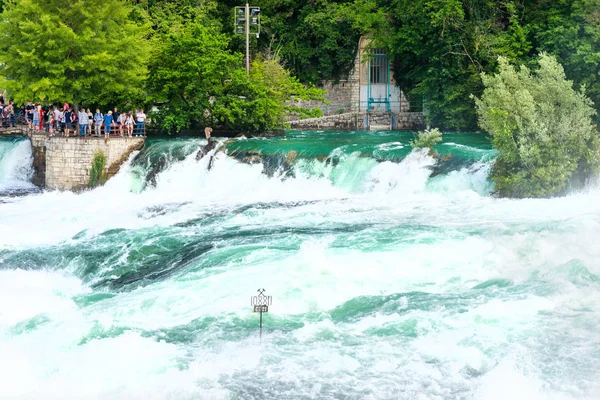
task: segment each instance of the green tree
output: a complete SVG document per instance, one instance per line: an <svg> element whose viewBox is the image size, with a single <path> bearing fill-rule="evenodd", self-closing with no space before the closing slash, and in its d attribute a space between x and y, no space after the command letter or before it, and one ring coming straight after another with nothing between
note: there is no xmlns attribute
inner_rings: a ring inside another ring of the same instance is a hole
<svg viewBox="0 0 600 400"><path fill-rule="evenodd" d="M106 0L99 2L92 0L82 0L67 3L57 0L7 0L0 21L0 84L18 101L32 100L45 102L66 101L78 104L105 104L143 98L143 82L147 74L147 62L150 50L148 39L150 24L146 23L143 10L121 0Z"/></svg>
<svg viewBox="0 0 600 400"><path fill-rule="evenodd" d="M586 85L586 94L594 101L596 109L600 111L600 0L554 0L556 1L534 2L526 15L525 14L533 42L539 50L555 55L564 67L568 77L574 81L577 86Z"/></svg>
<svg viewBox="0 0 600 400"><path fill-rule="evenodd" d="M475 98L480 127L492 134L494 147L501 153L493 166L492 177L499 195L510 197L547 197L565 194L569 189L580 187L600 170L600 143L597 130L592 121L595 111L590 100L583 91L574 91L572 82L567 80L562 66L553 57L543 53L538 60L539 68L533 72L523 65L518 71L501 57L499 73L492 75L482 74L485 89L480 99Z"/></svg>
<svg viewBox="0 0 600 400"><path fill-rule="evenodd" d="M250 76L239 82L238 93L244 95L225 96L217 99L213 108L213 112L226 127L241 129L248 131L259 131L283 129L287 127L286 117L291 111L300 116L320 116L320 111L316 114L311 110L290 105L290 100L294 99L323 101L324 91L311 87L307 87L285 69L277 58L266 60L259 56L251 65Z"/></svg>
<svg viewBox="0 0 600 400"><path fill-rule="evenodd" d="M457 0L379 0L389 19L389 29L380 29L375 41L384 45L394 60L394 76L401 89L411 98L424 99L426 105L429 122L436 126L448 129L476 129L476 116L469 95L482 93L483 88L479 74L496 70L496 58L501 54L512 60L520 60L526 56L530 48L520 18L521 9L517 1Z"/></svg>
<svg viewBox="0 0 600 400"><path fill-rule="evenodd" d="M148 82L148 89L152 101L159 105L159 111L155 116L156 123L171 133L188 128L200 128L207 125L220 128L253 131L260 131L285 128L285 114L292 108L285 103L294 96L305 99L312 98L322 98L322 91L307 88L289 74L278 62L259 59L253 62L250 78L246 74L242 55L228 50L229 38L212 27L194 23L187 23L175 32L165 35L158 40L161 44L150 65L150 78Z"/></svg>

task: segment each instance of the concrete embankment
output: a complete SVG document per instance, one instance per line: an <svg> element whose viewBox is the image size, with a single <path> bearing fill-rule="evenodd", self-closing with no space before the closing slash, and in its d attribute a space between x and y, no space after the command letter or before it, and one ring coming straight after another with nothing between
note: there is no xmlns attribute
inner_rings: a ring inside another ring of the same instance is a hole
<svg viewBox="0 0 600 400"><path fill-rule="evenodd" d="M33 183L41 187L62 190L84 190L88 185L91 167L94 156L98 151L102 151L106 157L106 172L108 178L114 176L118 171L123 163L132 152L142 148L145 141L144 137L122 138L111 138L107 140L92 137L84 138L74 137L70 138L60 137L49 137L34 134L28 135L31 140L35 171Z"/></svg>

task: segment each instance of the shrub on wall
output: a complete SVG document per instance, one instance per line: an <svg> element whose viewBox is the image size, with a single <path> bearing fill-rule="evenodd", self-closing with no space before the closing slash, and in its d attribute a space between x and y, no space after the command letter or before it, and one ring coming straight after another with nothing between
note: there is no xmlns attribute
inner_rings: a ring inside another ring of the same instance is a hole
<svg viewBox="0 0 600 400"><path fill-rule="evenodd" d="M93 188L105 183L107 179L106 174L106 156L102 150L98 150L94 155L91 165L89 181L89 187Z"/></svg>

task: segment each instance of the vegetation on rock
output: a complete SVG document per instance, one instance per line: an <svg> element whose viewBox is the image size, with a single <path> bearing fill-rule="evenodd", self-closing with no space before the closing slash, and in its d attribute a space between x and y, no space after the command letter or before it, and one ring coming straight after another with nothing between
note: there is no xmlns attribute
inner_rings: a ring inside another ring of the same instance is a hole
<svg viewBox="0 0 600 400"><path fill-rule="evenodd" d="M431 129L427 129L424 131L419 131L415 140L410 141L410 145L414 148L425 148L432 149L438 143L442 141L442 134L438 128Z"/></svg>

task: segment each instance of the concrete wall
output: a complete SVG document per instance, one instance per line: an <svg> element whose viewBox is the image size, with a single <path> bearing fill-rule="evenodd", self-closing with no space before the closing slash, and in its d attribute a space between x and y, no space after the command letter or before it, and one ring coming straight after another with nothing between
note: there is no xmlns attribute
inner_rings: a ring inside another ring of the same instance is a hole
<svg viewBox="0 0 600 400"><path fill-rule="evenodd" d="M141 149L144 144L145 138L113 138L106 140L95 138L72 138L56 137L48 138L42 135L31 135L35 174L34 183L51 189L68 190L80 190L88 187L89 173L94 155L99 150L103 151L107 159L106 165L108 179L117 173L121 165L133 151Z"/></svg>

